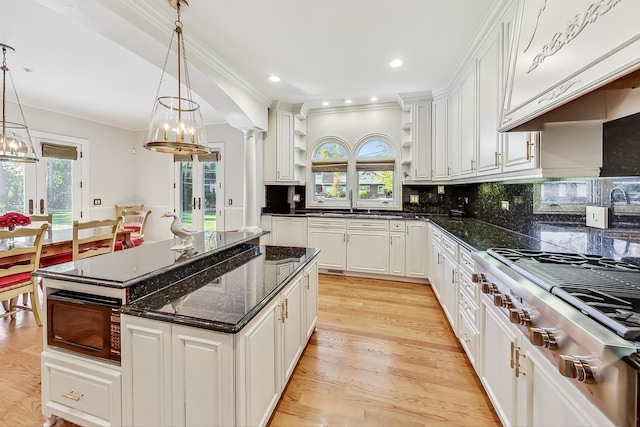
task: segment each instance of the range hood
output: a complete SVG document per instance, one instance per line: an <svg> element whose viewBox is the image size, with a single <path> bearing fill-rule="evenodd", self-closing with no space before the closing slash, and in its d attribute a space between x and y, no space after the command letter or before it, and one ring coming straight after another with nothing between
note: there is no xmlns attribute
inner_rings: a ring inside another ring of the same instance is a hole
<svg viewBox="0 0 640 427"><path fill-rule="evenodd" d="M544 145L545 131L551 123L555 127L560 126L565 123L573 128L581 124L590 125L593 130L593 121L602 123L602 132L598 135L591 135L602 140L603 161L600 177L633 176L640 176L640 69L612 82L510 130L507 132L540 131L542 140Z"/></svg>

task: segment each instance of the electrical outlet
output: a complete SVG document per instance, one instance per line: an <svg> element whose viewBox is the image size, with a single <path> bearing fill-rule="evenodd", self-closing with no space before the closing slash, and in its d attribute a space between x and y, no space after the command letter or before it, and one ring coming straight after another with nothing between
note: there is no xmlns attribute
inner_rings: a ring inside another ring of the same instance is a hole
<svg viewBox="0 0 640 427"><path fill-rule="evenodd" d="M96 198L94 199L93 200L93 205L96 206L101 205L101 200L102 199Z"/></svg>
<svg viewBox="0 0 640 427"><path fill-rule="evenodd" d="M445 186L443 185L438 185L437 188L437 193L440 194L444 194L445 192Z"/></svg>
<svg viewBox="0 0 640 427"><path fill-rule="evenodd" d="M293 197L293 202L300 202L300 194L294 194Z"/></svg>
<svg viewBox="0 0 640 427"><path fill-rule="evenodd" d="M414 194L410 195L410 203L413 204L418 204L419 202L419 195L417 194Z"/></svg>
<svg viewBox="0 0 640 427"><path fill-rule="evenodd" d="M586 225L592 227L604 229L608 228L608 207L588 206L586 208Z"/></svg>
<svg viewBox="0 0 640 427"><path fill-rule="evenodd" d="M510 208L510 206L509 201L501 201L501 208L504 210L509 210Z"/></svg>

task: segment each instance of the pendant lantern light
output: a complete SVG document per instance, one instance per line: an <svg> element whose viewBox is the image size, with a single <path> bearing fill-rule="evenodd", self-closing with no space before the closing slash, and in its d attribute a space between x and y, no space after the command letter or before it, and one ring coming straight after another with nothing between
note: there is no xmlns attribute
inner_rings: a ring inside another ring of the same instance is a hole
<svg viewBox="0 0 640 427"><path fill-rule="evenodd" d="M183 25L180 19L182 7L188 6L187 0L169 0L170 5L177 10L177 18L165 60L160 81L145 140L144 147L150 150L163 153L191 155L198 154L207 154L211 152L210 148L206 145L206 137L200 107L193 99L189 77L186 53L184 42ZM171 49L175 36L177 36L177 96L159 96Z"/></svg>
<svg viewBox="0 0 640 427"><path fill-rule="evenodd" d="M0 44L2 51L2 115L0 149L0 161L7 162L33 163L38 161L24 115L11 74L6 63L6 55L7 51L15 51L12 47L5 44ZM22 123L13 122L7 121L6 93L7 85L7 76L9 77L20 113L22 118Z"/></svg>

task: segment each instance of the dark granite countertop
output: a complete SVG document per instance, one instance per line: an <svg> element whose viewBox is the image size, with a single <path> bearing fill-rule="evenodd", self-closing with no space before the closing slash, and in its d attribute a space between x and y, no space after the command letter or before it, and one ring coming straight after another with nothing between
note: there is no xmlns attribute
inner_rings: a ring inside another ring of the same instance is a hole
<svg viewBox="0 0 640 427"><path fill-rule="evenodd" d="M256 245L228 259L181 280L162 290L148 295L122 307L121 313L228 333L235 333L242 329L275 295L319 253L319 249L269 246L260 246Z"/></svg>
<svg viewBox="0 0 640 427"><path fill-rule="evenodd" d="M78 261L74 261L37 270L34 275L48 279L55 279L91 285L118 288L127 288L129 302L206 268L257 244L257 239L265 233L225 232L201 232L194 235L193 248L186 251L171 250L179 242L175 239L144 244L140 246Z"/></svg>

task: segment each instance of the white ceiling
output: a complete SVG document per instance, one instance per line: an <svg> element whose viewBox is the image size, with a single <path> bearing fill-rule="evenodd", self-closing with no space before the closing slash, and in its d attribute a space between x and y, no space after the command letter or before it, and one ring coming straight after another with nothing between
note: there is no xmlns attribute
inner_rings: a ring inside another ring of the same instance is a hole
<svg viewBox="0 0 640 427"><path fill-rule="evenodd" d="M378 102L397 101L398 94L427 91L445 86L495 4L496 0L202 0L190 0L190 7L182 13L188 57L190 39L206 49L214 66L247 89L266 106L274 100L292 103L304 103L310 108L321 108L323 100L340 107L344 98L352 98L355 104L370 103L369 98L376 95ZM0 42L13 46L17 52L8 54L7 59L22 104L51 110L135 130L145 129L155 96L176 13L166 0L6 0L0 0ZM195 97L202 104L205 123L220 122L225 112L214 110L215 100ZM405 62L401 68L389 68L389 61L399 57ZM132 6L142 5L157 13L133 12ZM272 84L266 78L275 73L283 80ZM165 76L167 87L174 87L175 80ZM175 94L175 89L162 94Z"/></svg>

